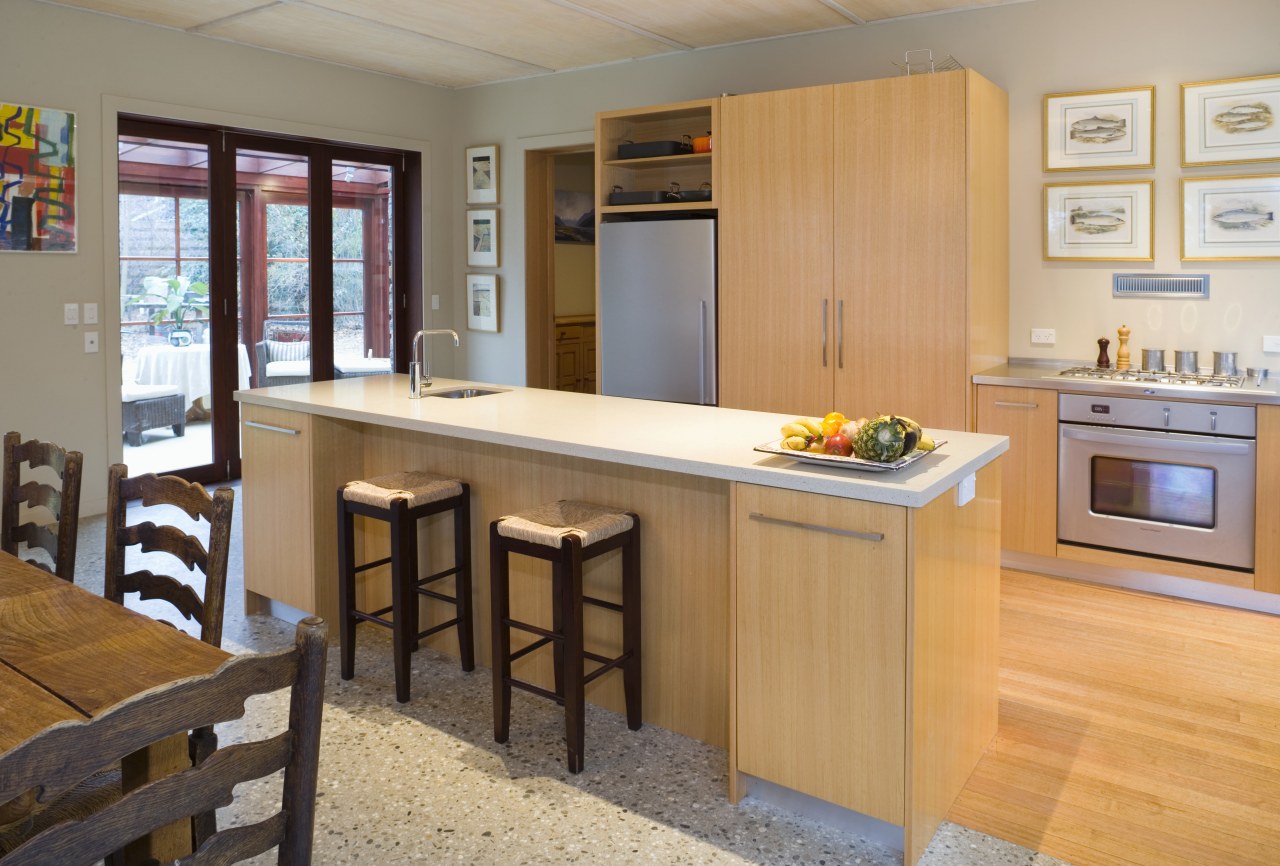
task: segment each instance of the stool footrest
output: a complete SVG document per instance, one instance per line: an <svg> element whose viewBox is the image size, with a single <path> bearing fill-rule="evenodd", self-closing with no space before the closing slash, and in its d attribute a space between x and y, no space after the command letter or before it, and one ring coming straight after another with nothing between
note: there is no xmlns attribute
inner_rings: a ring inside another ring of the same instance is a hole
<svg viewBox="0 0 1280 866"><path fill-rule="evenodd" d="M427 584L451 575L456 574L460 571L460 567L455 566L422 578L417 579L414 584L415 589L420 590Z"/></svg>
<svg viewBox="0 0 1280 866"><path fill-rule="evenodd" d="M504 682L512 687L517 688L540 696L551 700L562 706L564 705L564 698L552 691L512 677L504 678Z"/></svg>
<svg viewBox="0 0 1280 866"><path fill-rule="evenodd" d="M563 635L553 631L531 624L508 618L503 618L502 623L505 627L514 628L530 633L539 635L550 640L563 641Z"/></svg>
<svg viewBox="0 0 1280 866"><path fill-rule="evenodd" d="M582 599L584 604L590 604L594 606L607 609L619 613L624 613L624 607L620 604L584 595Z"/></svg>
<svg viewBox="0 0 1280 866"><path fill-rule="evenodd" d="M555 638L548 636L532 643L510 654L509 659L514 661L539 649L553 642Z"/></svg>
<svg viewBox="0 0 1280 866"><path fill-rule="evenodd" d="M613 659L608 659L593 653L588 653L584 652L584 657L602 663L602 666L584 676L583 685L591 682L602 674L619 666L627 661L631 658L631 652L629 651Z"/></svg>
<svg viewBox="0 0 1280 866"><path fill-rule="evenodd" d="M420 595L456 605L457 601L456 596L452 596L426 589L419 588L415 591Z"/></svg>
<svg viewBox="0 0 1280 866"><path fill-rule="evenodd" d="M416 639L420 640L424 638L428 637L441 631L459 624L461 618L455 618L431 627L425 630L421 631L416 635Z"/></svg>
<svg viewBox="0 0 1280 866"><path fill-rule="evenodd" d="M357 619L381 625L388 628L393 628L393 622L380 616L390 611L390 607L369 613L363 611L355 610L351 611L352 616Z"/></svg>
<svg viewBox="0 0 1280 866"><path fill-rule="evenodd" d="M367 570L391 563L392 559L390 556L384 558L359 565L354 568L354 573L360 573Z"/></svg>

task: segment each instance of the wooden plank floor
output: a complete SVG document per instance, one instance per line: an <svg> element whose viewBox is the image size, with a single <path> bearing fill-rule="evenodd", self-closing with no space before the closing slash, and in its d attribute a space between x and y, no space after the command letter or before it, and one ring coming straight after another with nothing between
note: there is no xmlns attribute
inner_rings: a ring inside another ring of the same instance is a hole
<svg viewBox="0 0 1280 866"><path fill-rule="evenodd" d="M1000 721L998 736L948 815L952 821L1083 866L1273 866L1280 863L1280 618L1005 570L1002 587Z"/></svg>

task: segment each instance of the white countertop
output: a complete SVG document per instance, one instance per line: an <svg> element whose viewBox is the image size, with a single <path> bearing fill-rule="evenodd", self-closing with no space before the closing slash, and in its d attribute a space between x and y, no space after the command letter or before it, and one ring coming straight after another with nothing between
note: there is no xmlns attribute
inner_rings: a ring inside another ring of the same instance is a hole
<svg viewBox="0 0 1280 866"><path fill-rule="evenodd" d="M910 507L923 506L1007 450L1008 439L1002 436L930 429L929 433L947 444L903 470L879 472L827 468L753 451L754 446L779 439L779 427L794 416L538 389L436 379L431 392L461 387L500 388L504 393L466 399L409 398L408 377L400 374L281 386L235 392L240 402L352 421L647 468Z"/></svg>

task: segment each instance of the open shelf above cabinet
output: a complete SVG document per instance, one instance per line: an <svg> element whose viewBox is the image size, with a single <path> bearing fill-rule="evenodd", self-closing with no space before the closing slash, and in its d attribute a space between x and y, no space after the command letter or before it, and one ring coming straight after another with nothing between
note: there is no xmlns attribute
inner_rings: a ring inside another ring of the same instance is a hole
<svg viewBox="0 0 1280 866"><path fill-rule="evenodd" d="M691 137L710 135L713 147L716 139L720 99L713 98L633 109L618 110L599 113L596 120L596 163L597 217L613 214L680 211L704 211L716 208L714 197L709 200L609 205L609 195L617 188L626 192L668 191L674 182L684 191L695 191L709 184L713 194L717 183L715 151L626 159L617 159L618 145L629 142L680 141L685 135Z"/></svg>

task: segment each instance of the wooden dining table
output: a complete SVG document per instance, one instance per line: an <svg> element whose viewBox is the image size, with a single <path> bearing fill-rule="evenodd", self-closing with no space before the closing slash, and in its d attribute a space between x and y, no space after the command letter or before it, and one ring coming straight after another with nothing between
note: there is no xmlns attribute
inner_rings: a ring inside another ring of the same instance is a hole
<svg viewBox="0 0 1280 866"><path fill-rule="evenodd" d="M93 594L6 553L0 551L0 754L57 722L94 717L122 701L148 689L186 677L207 674L218 668L230 655L183 632ZM122 762L122 783L127 790L190 765L186 734L177 734L130 756ZM125 850L126 864L153 858L165 863L191 852L190 821L181 821L157 830ZM33 806L30 796L0 804L0 826L20 819Z"/></svg>

